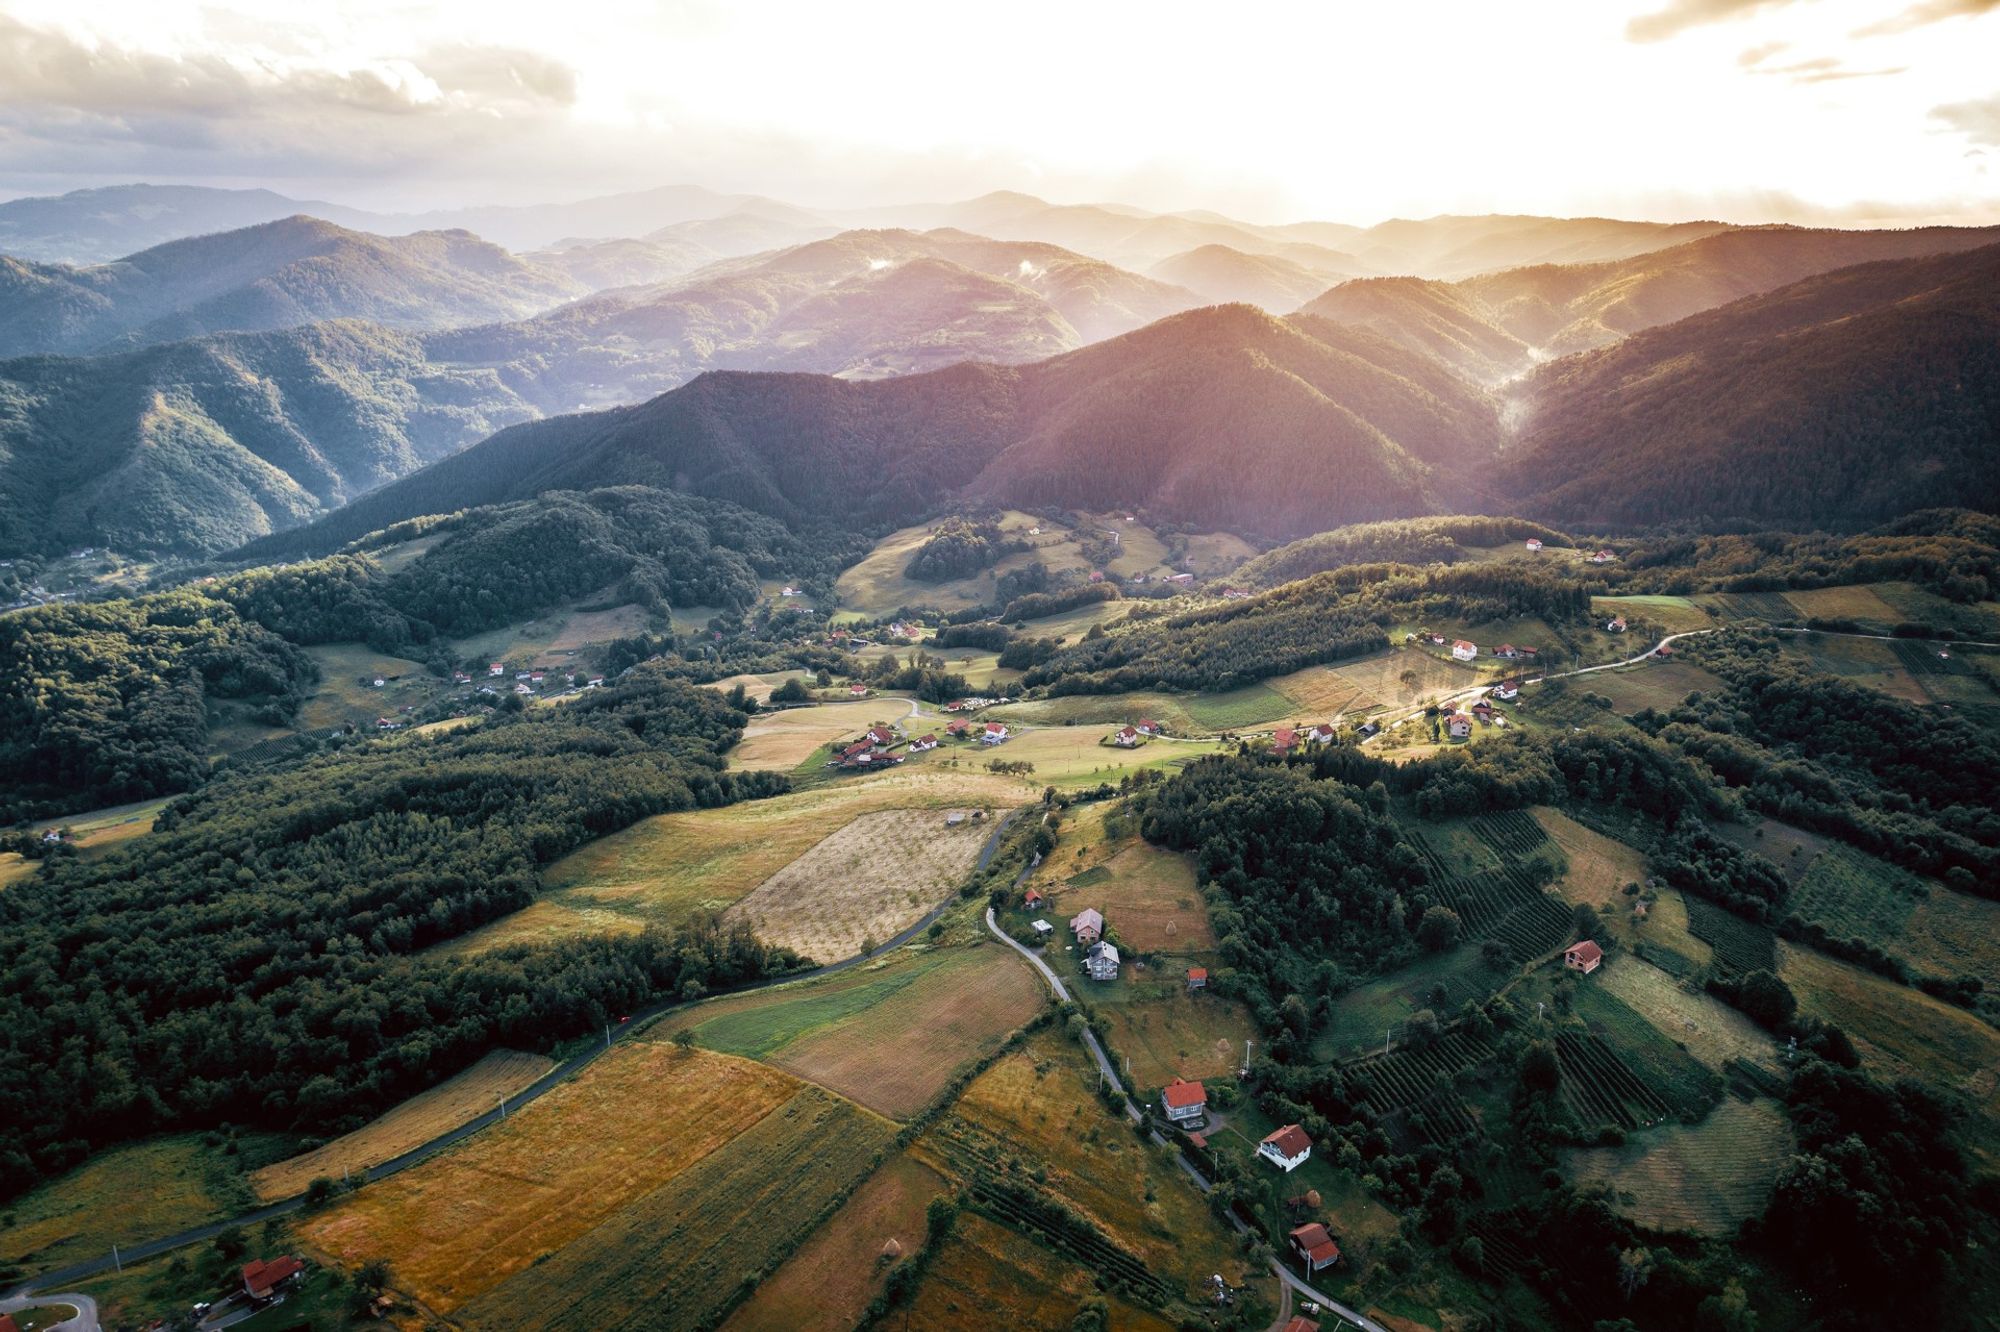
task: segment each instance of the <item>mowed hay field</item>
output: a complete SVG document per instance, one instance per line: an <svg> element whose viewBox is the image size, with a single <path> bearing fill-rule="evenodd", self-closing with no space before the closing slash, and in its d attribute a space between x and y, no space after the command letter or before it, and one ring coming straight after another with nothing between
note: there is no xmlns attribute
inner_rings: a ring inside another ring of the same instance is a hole
<svg viewBox="0 0 2000 1332"><path fill-rule="evenodd" d="M987 1054L1043 1008L1045 992L1030 968L997 943L983 943L902 955L839 976L706 1004L689 1017L696 1038L704 1047L757 1058L841 1093L885 1115L904 1119L931 1103L964 1064Z"/></svg>
<svg viewBox="0 0 2000 1332"><path fill-rule="evenodd" d="M392 1159L495 1108L499 1101L529 1086L555 1067L554 1061L543 1055L498 1049L441 1084L401 1104L365 1126L302 1155L260 1169L250 1179L259 1198L270 1201L301 1195L314 1178L340 1179L345 1171L360 1171Z"/></svg>
<svg viewBox="0 0 2000 1332"><path fill-rule="evenodd" d="M1413 649L1394 649L1323 670L1360 690L1363 696L1346 705L1349 711L1412 706L1426 698L1467 688L1478 682L1479 672L1470 666L1451 663Z"/></svg>
<svg viewBox="0 0 2000 1332"><path fill-rule="evenodd" d="M574 1241L736 1138L799 1092L799 1081L775 1068L705 1051L683 1051L668 1043L640 1042L619 1046L577 1077L434 1160L379 1182L297 1224L306 1243L350 1267L378 1258L390 1263L394 1285L436 1314L448 1313Z"/></svg>
<svg viewBox="0 0 2000 1332"><path fill-rule="evenodd" d="M1099 1295L1092 1271L976 1213L962 1212L954 1231L927 1270L907 1313L907 1327L928 1332L989 1332L996 1328L1033 1332L1066 1332L1085 1299L1104 1298L1110 1310L1109 1327L1116 1332L1171 1332L1176 1324L1113 1295ZM893 1318L887 1326L901 1329L904 1321Z"/></svg>
<svg viewBox="0 0 2000 1332"><path fill-rule="evenodd" d="M1857 621L1877 629L1884 629L1906 618L1898 609L1882 598L1872 586L1858 585L1784 592L1784 598L1806 617Z"/></svg>
<svg viewBox="0 0 2000 1332"><path fill-rule="evenodd" d="M925 810L942 823L944 809L993 811L1026 799L1027 789L1020 781L970 769L918 763L877 777L837 782L763 800L656 816L583 847L548 868L543 896L525 908L437 948L444 955L473 954L516 943L635 931L647 924L674 926L698 913L724 910L859 815L886 809Z"/></svg>
<svg viewBox="0 0 2000 1332"><path fill-rule="evenodd" d="M728 754L731 767L793 771L826 745L858 736L873 725L893 725L907 720L910 709L908 701L899 697L883 697L797 708L752 717L739 743Z"/></svg>
<svg viewBox="0 0 2000 1332"><path fill-rule="evenodd" d="M1592 975L1586 983L1594 984L1641 1016L1711 1070L1720 1071L1728 1060L1741 1060L1775 1070L1780 1067L1773 1038L1735 1009L1701 990L1684 990L1672 975L1636 957L1622 954Z"/></svg>
<svg viewBox="0 0 2000 1332"><path fill-rule="evenodd" d="M70 844L86 859L102 855L151 831L159 813L174 797L168 797L101 809L57 819L41 821L30 826L36 835L52 829L66 829L70 835ZM0 888L34 875L42 862L27 859L14 852L0 854Z"/></svg>
<svg viewBox="0 0 2000 1332"><path fill-rule="evenodd" d="M1573 904L1589 904L1624 934L1629 932L1631 904L1637 899L1623 895L1626 884L1645 882L1646 858L1636 850L1588 828L1555 809L1539 806L1530 813L1560 849L1567 863L1567 870L1554 884L1554 891Z"/></svg>
<svg viewBox="0 0 2000 1332"><path fill-rule="evenodd" d="M1637 1134L1620 1147L1573 1150L1564 1154L1564 1171L1578 1184L1601 1183L1614 1190L1613 1210L1652 1230L1726 1238L1766 1207L1778 1172L1794 1147L1794 1138L1782 1107L1767 1098L1748 1103L1726 1096L1710 1115L1697 1125L1672 1124Z"/></svg>
<svg viewBox="0 0 2000 1332"><path fill-rule="evenodd" d="M457 640L453 648L460 656L521 665L566 665L584 647L638 634L655 625L655 617L638 605L627 605L609 609L585 611L557 608L527 621Z"/></svg>
<svg viewBox="0 0 2000 1332"><path fill-rule="evenodd" d="M898 1154L871 1175L825 1226L817 1230L724 1322L722 1332L846 1332L857 1325L870 1301L880 1292L892 1262L883 1262L885 1247L892 1244L907 1258L925 1243L927 1203L944 1192L947 1184L939 1174L907 1154Z"/></svg>
<svg viewBox="0 0 2000 1332"><path fill-rule="evenodd" d="M1626 715L1649 707L1664 710L1678 706L1690 692L1715 690L1722 684L1718 677L1697 666L1675 660L1661 661L1655 658L1627 669L1599 672L1583 679L1579 687L1611 698L1615 711Z"/></svg>
<svg viewBox="0 0 2000 1332"><path fill-rule="evenodd" d="M986 825L968 820L951 827L937 810L923 809L864 813L812 847L725 911L725 922L747 924L766 943L785 946L824 964L866 951L866 945L884 943L948 898L972 870L990 833Z"/></svg>
<svg viewBox="0 0 2000 1332"><path fill-rule="evenodd" d="M1020 732L1003 744L981 749L967 761L1002 760L1035 764L1028 781L1037 790L1046 785L1089 786L1108 780L1115 782L1120 773L1144 768L1175 769L1223 748L1218 742L1157 740L1130 750L1100 743L1106 733L1103 728L1079 725L1040 727Z"/></svg>
<svg viewBox="0 0 2000 1332"><path fill-rule="evenodd" d="M511 1332L579 1328L616 1328L644 1332L681 1332L710 1327L745 1292L744 1278L780 1263L810 1232L818 1213L866 1178L894 1134L889 1123L819 1088L807 1087L678 1174L613 1211L590 1230L460 1308L456 1320L467 1328Z"/></svg>
<svg viewBox="0 0 2000 1332"><path fill-rule="evenodd" d="M1990 986L2000 982L2000 902L1960 894L1845 846L1833 845L1814 858L1785 902L1788 910L1806 920L1821 924L1837 936L1861 938L1904 959L1920 974L1939 977L1974 976Z"/></svg>
<svg viewBox="0 0 2000 1332"><path fill-rule="evenodd" d="M1593 615L1601 621L1613 615L1623 615L1629 620L1641 620L1668 633L1686 632L1713 627L1716 621L1707 610L1687 597L1670 595L1631 595L1592 598Z"/></svg>

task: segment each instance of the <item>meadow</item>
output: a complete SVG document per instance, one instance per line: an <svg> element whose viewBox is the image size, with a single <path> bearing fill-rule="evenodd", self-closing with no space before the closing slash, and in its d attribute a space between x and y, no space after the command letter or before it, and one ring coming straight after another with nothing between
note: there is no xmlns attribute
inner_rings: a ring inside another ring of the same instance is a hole
<svg viewBox="0 0 2000 1332"><path fill-rule="evenodd" d="M100 856L150 832L160 812L174 797L167 797L100 809L32 824L29 829L37 834L53 829L67 830L71 845L86 859ZM34 874L40 862L26 860L17 853L0 853L0 888Z"/></svg>
<svg viewBox="0 0 2000 1332"><path fill-rule="evenodd" d="M857 737L871 726L905 723L927 729L926 724L914 720L915 706L907 699L893 696L789 709L775 713L754 716L744 730L742 741L729 753L731 767L793 771L829 744Z"/></svg>
<svg viewBox="0 0 2000 1332"><path fill-rule="evenodd" d="M1231 690L1204 694L1167 694L1150 690L1113 694L1067 695L1010 704L990 710L982 716L1046 727L1098 728L1091 738L1097 741L1117 726L1146 719L1159 721L1174 735L1193 736L1268 727L1296 716L1295 704L1286 695L1265 684L1252 684Z"/></svg>
<svg viewBox="0 0 2000 1332"><path fill-rule="evenodd" d="M1205 754L1220 752L1226 747L1215 741L1157 741L1129 750L1101 744L1105 731L1097 727L1080 726L1038 727L1020 732L1003 744L979 752L977 759L982 762L994 759L1034 764L1028 783L1038 792L1043 786L1093 786L1105 781L1116 782L1121 773L1141 769L1178 769Z"/></svg>
<svg viewBox="0 0 2000 1332"><path fill-rule="evenodd" d="M1593 616L1601 621L1615 615L1623 615L1630 621L1642 621L1666 633L1678 633L1714 627L1716 621L1709 611L1688 597L1668 595L1629 595L1592 598Z"/></svg>
<svg viewBox="0 0 2000 1332"><path fill-rule="evenodd" d="M305 700L296 718L299 730L326 731L349 725L370 729L378 717L395 715L404 705L422 705L435 699L446 689L446 682L429 674L421 662L379 653L358 644L338 644L303 649L319 666L321 677L314 693ZM373 678L385 679L384 688L373 688Z"/></svg>
<svg viewBox="0 0 2000 1332"><path fill-rule="evenodd" d="M605 609L577 610L574 603L545 612L531 619L454 641L454 653L467 660L502 661L516 668L531 665L574 667L582 649L657 628L657 617L638 604ZM713 618L711 610L701 619Z"/></svg>
<svg viewBox="0 0 2000 1332"><path fill-rule="evenodd" d="M1619 1147L1572 1149L1563 1154L1563 1171L1577 1184L1603 1184L1613 1191L1612 1209L1651 1230L1726 1238L1765 1209L1777 1174L1794 1147L1791 1130L1781 1106L1764 1098L1748 1103L1728 1096L1698 1125L1670 1124L1636 1135Z"/></svg>
<svg viewBox="0 0 2000 1332"><path fill-rule="evenodd" d="M928 1268L906 1315L890 1324L941 1332L984 1332L997 1326L1028 1332L1068 1332L1085 1299L1104 1298L1110 1308L1111 1326L1121 1332L1172 1332L1175 1322L1115 1296L1099 1296L1091 1270L977 1214L962 1213L954 1230Z"/></svg>
<svg viewBox="0 0 2000 1332"><path fill-rule="evenodd" d="M1851 620L1874 632L1886 632L1888 628L1908 617L1886 601L1869 584L1787 591L1783 597L1802 615L1810 618Z"/></svg>
<svg viewBox="0 0 2000 1332"><path fill-rule="evenodd" d="M361 1171L392 1159L471 1120L542 1078L556 1065L545 1055L498 1049L456 1075L401 1104L366 1125L306 1153L265 1167L251 1175L251 1186L261 1200L273 1201L301 1194L315 1178L343 1179L348 1172Z"/></svg>
<svg viewBox="0 0 2000 1332"><path fill-rule="evenodd" d="M1700 989L1686 989L1670 974L1634 956L1617 956L1584 982L1642 1016L1663 1034L1712 1071L1721 1072L1730 1061L1749 1062L1774 1071L1780 1069L1772 1036L1733 1008Z"/></svg>
<svg viewBox="0 0 2000 1332"><path fill-rule="evenodd" d="M1661 661L1656 658L1626 669L1597 672L1576 682L1576 687L1611 698L1615 711L1627 715L1648 708L1667 710L1679 705L1691 691L1714 691L1721 683L1718 677L1691 663L1673 660Z"/></svg>
<svg viewBox="0 0 2000 1332"><path fill-rule="evenodd" d="M967 821L951 827L935 809L877 811L860 815L772 875L724 912L725 921L747 924L764 942L787 947L824 964L852 956L892 937L950 897L972 869L989 834L986 824Z"/></svg>
<svg viewBox="0 0 2000 1332"><path fill-rule="evenodd" d="M835 588L843 609L869 619L884 618L907 606L931 606L953 611L993 600L998 576L1039 562L1054 571L1081 570L1087 567L1075 535L1060 524L1010 509L1000 517L1001 530L1034 546L1030 551L1008 555L990 568L967 578L932 583L909 579L904 570L928 537L931 523L903 528L879 540L869 554L839 575ZM1128 528L1121 528L1121 543L1137 541ZM1160 550L1157 539L1146 533L1154 551ZM1043 529L1039 535L1029 536L1031 526Z"/></svg>

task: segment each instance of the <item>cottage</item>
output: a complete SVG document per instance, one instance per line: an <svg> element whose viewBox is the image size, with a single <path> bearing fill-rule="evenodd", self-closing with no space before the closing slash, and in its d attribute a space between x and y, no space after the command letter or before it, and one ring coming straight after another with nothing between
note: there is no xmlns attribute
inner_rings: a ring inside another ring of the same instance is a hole
<svg viewBox="0 0 2000 1332"><path fill-rule="evenodd" d="M1281 727L1274 730L1272 740L1272 752L1281 757L1289 753L1296 743L1296 733L1294 729Z"/></svg>
<svg viewBox="0 0 2000 1332"><path fill-rule="evenodd" d="M1493 650L1493 657L1505 659L1514 659L1520 656L1520 650L1513 644L1503 644Z"/></svg>
<svg viewBox="0 0 2000 1332"><path fill-rule="evenodd" d="M1623 616L1615 616L1606 623L1605 627L1608 632L1615 633L1622 633L1627 631L1627 622Z"/></svg>
<svg viewBox="0 0 2000 1332"><path fill-rule="evenodd" d="M281 1284L295 1277L304 1270L304 1262L295 1256L287 1255L271 1260L254 1260L240 1269L244 1293L251 1300L267 1300Z"/></svg>
<svg viewBox="0 0 2000 1332"><path fill-rule="evenodd" d="M494 662L489 665L489 676L494 677L498 677L504 674L504 664L499 662Z"/></svg>
<svg viewBox="0 0 2000 1332"><path fill-rule="evenodd" d="M1177 573L1167 576L1166 581L1177 584L1187 584L1193 581L1194 575L1190 573Z"/></svg>
<svg viewBox="0 0 2000 1332"><path fill-rule="evenodd" d="M1595 971L1602 964L1603 954L1601 947L1592 940L1584 940L1570 946L1564 953L1564 966L1587 975Z"/></svg>
<svg viewBox="0 0 2000 1332"><path fill-rule="evenodd" d="M1142 719L1135 724L1135 729L1140 733L1147 736L1156 736L1163 733L1163 728L1158 721L1151 719Z"/></svg>
<svg viewBox="0 0 2000 1332"><path fill-rule="evenodd" d="M1339 1261L1340 1251L1323 1224L1315 1222L1302 1225L1289 1232L1289 1244L1302 1261L1308 1277L1326 1268L1333 1266Z"/></svg>
<svg viewBox="0 0 2000 1332"><path fill-rule="evenodd" d="M1093 908L1086 908L1069 920L1069 926L1079 943L1088 944L1096 942L1102 935L1104 922L1101 913Z"/></svg>
<svg viewBox="0 0 2000 1332"><path fill-rule="evenodd" d="M1357 730L1357 734L1363 739L1371 738L1380 732L1381 728L1379 722L1369 721L1362 724Z"/></svg>
<svg viewBox="0 0 2000 1332"><path fill-rule="evenodd" d="M1120 747L1130 748L1136 746L1139 740L1139 733L1133 726L1127 725L1116 732L1113 738L1113 742Z"/></svg>
<svg viewBox="0 0 2000 1332"><path fill-rule="evenodd" d="M603 687L605 683L605 677L592 677L587 680L585 688L594 689Z"/></svg>
<svg viewBox="0 0 2000 1332"><path fill-rule="evenodd" d="M527 682L530 678L531 673L528 671L521 671L516 673L514 677L517 682Z"/></svg>
<svg viewBox="0 0 2000 1332"><path fill-rule="evenodd" d="M1470 661L1477 657L1478 650L1475 644L1465 640L1457 640L1452 644L1451 654L1454 659L1464 661Z"/></svg>
<svg viewBox="0 0 2000 1332"><path fill-rule="evenodd" d="M1236 588L1228 588L1221 593L1225 600L1237 600L1248 599L1252 594L1244 589Z"/></svg>
<svg viewBox="0 0 2000 1332"><path fill-rule="evenodd" d="M1117 979L1120 962L1118 950L1110 943L1101 941L1090 948L1084 963L1086 973L1091 979L1099 981L1111 981Z"/></svg>
<svg viewBox="0 0 2000 1332"><path fill-rule="evenodd" d="M787 598L798 597L801 593L800 589L794 586L788 585L781 589L781 596Z"/></svg>
<svg viewBox="0 0 2000 1332"><path fill-rule="evenodd" d="M865 738L877 747L885 747L894 743L896 738L894 732L883 726L877 726L869 729L865 734Z"/></svg>
<svg viewBox="0 0 2000 1332"><path fill-rule="evenodd" d="M947 723L946 729L947 735L956 738L962 738L967 732L969 728L969 723L963 720L954 720Z"/></svg>
<svg viewBox="0 0 2000 1332"><path fill-rule="evenodd" d="M531 672L529 678L531 683L538 686L546 680L546 672L538 670Z"/></svg>
<svg viewBox="0 0 2000 1332"><path fill-rule="evenodd" d="M1088 577L1088 581L1093 584L1105 582L1105 575L1100 571L1092 571Z"/></svg>
<svg viewBox="0 0 2000 1332"><path fill-rule="evenodd" d="M1009 737L1008 729L1003 723L989 722L984 725L983 732L980 737L981 743L991 745L1003 744Z"/></svg>
<svg viewBox="0 0 2000 1332"><path fill-rule="evenodd" d="M1464 739L1469 737L1473 728L1473 719L1469 714L1453 711L1444 715L1443 722L1447 735L1453 739Z"/></svg>
<svg viewBox="0 0 2000 1332"><path fill-rule="evenodd" d="M926 752L937 747L939 742L935 735L928 733L910 742L908 748L911 753Z"/></svg>
<svg viewBox="0 0 2000 1332"><path fill-rule="evenodd" d="M1288 1173L1304 1163L1311 1156L1312 1140L1298 1124L1287 1124L1261 1139L1257 1151L1258 1155L1272 1162Z"/></svg>
<svg viewBox="0 0 2000 1332"><path fill-rule="evenodd" d="M1518 697L1520 686L1519 679L1509 678L1502 681L1492 689L1491 696L1501 701L1513 701Z"/></svg>
<svg viewBox="0 0 2000 1332"><path fill-rule="evenodd" d="M1304 734L1304 739L1308 744L1317 745L1332 743L1336 737L1336 731L1330 723L1321 723L1308 729Z"/></svg>
<svg viewBox="0 0 2000 1332"><path fill-rule="evenodd" d="M1176 1077L1162 1090L1161 1099L1166 1118L1175 1125L1199 1125L1205 1122L1206 1100L1205 1089L1200 1082L1192 1082Z"/></svg>
<svg viewBox="0 0 2000 1332"><path fill-rule="evenodd" d="M1474 703L1470 710L1472 715L1479 721L1485 724L1491 724L1497 712L1495 706L1486 699L1482 698Z"/></svg>
<svg viewBox="0 0 2000 1332"><path fill-rule="evenodd" d="M1607 549L1599 549L1588 557L1590 563L1599 565L1611 562L1615 559L1614 553Z"/></svg>
<svg viewBox="0 0 2000 1332"><path fill-rule="evenodd" d="M455 684L467 684L471 683L473 677L469 674L465 672L454 672L453 679Z"/></svg>
<svg viewBox="0 0 2000 1332"><path fill-rule="evenodd" d="M1187 973L1186 982L1189 993L1206 988L1208 981L1208 971L1204 968L1190 968Z"/></svg>
<svg viewBox="0 0 2000 1332"><path fill-rule="evenodd" d="M1542 541L1536 538L1529 538L1526 542L1526 549L1531 553L1540 553L1543 549L1543 545Z"/></svg>
<svg viewBox="0 0 2000 1332"><path fill-rule="evenodd" d="M855 683L850 685L849 690L850 696L856 698L864 697L869 692L867 685L860 683Z"/></svg>
<svg viewBox="0 0 2000 1332"><path fill-rule="evenodd" d="M1043 904L1045 900L1044 895L1036 888L1030 887L1025 894L1023 901L1026 908L1033 909Z"/></svg>
<svg viewBox="0 0 2000 1332"><path fill-rule="evenodd" d="M534 692L532 686L524 682L519 682L514 685L514 690L515 694L524 696L530 695Z"/></svg>

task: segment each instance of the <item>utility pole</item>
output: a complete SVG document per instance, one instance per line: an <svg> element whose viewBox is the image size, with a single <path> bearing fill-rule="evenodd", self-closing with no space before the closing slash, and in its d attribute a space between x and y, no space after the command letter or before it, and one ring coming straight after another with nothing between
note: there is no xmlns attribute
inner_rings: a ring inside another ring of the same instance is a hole
<svg viewBox="0 0 2000 1332"><path fill-rule="evenodd" d="M607 1022L604 1027L606 1046L608 1050L611 1046L612 1042L611 1029L610 1024Z"/></svg>
<svg viewBox="0 0 2000 1332"><path fill-rule="evenodd" d="M503 1122L506 1116L505 1101L503 1096L498 1102L498 1108L500 1117Z"/></svg>
<svg viewBox="0 0 2000 1332"><path fill-rule="evenodd" d="M1393 1033L1393 1024L1385 1032L1385 1046L1384 1051L1386 1057L1390 1052Z"/></svg>
<svg viewBox="0 0 2000 1332"><path fill-rule="evenodd" d="M122 1275L122 1262L117 1245L114 1241L112 1247L113 1250L114 1266L118 1274Z"/></svg>

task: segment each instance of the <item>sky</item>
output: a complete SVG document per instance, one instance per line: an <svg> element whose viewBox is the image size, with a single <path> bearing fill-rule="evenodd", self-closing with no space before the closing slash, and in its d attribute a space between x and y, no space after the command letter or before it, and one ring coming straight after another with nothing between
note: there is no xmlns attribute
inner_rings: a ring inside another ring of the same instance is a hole
<svg viewBox="0 0 2000 1332"><path fill-rule="evenodd" d="M298 196L387 210L557 200L681 182L767 194L817 208L953 199L1013 188L1062 202L1117 201L1157 210L1208 209L1263 223L1311 218L1358 223L1450 212L1508 212L1744 221L2000 222L2000 0L1522 0L1188 4L1162 0L1014 0L1008 6L824 0L478 0L314 0L312 4L105 0L0 0L0 197L130 181L265 186Z"/></svg>

